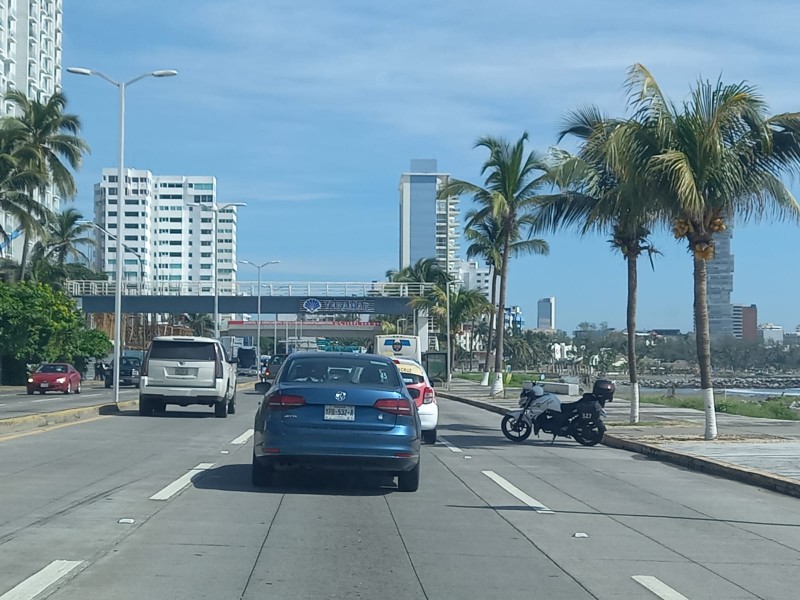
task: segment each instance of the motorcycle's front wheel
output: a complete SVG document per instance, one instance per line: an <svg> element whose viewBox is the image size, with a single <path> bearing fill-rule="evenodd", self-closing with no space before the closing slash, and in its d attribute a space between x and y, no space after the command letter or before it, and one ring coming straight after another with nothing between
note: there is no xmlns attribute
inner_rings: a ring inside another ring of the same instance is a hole
<svg viewBox="0 0 800 600"><path fill-rule="evenodd" d="M512 415L505 415L501 422L501 428L503 433L506 438L513 442L523 442L531 435L532 429L531 424L526 421L517 419Z"/></svg>
<svg viewBox="0 0 800 600"><path fill-rule="evenodd" d="M594 446L601 442L604 436L606 429L605 425L601 422L594 425L590 428L582 428L575 431L573 435L574 439L580 444L586 446Z"/></svg>

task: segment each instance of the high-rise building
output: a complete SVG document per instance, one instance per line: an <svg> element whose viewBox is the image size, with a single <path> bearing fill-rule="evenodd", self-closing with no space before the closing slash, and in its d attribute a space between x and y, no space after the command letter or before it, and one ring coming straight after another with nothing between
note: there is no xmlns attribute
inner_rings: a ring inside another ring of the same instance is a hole
<svg viewBox="0 0 800 600"><path fill-rule="evenodd" d="M504 308L505 312L505 327L511 329L516 332L521 331L525 325L525 321L522 309L518 306L507 306Z"/></svg>
<svg viewBox="0 0 800 600"><path fill-rule="evenodd" d="M768 323L767 324L763 324L758 327L761 340L768 345L781 345L784 341L784 332L783 327Z"/></svg>
<svg viewBox="0 0 800 600"><path fill-rule="evenodd" d="M452 275L457 276L460 260L458 256L459 244L459 200L455 197L439 199L437 194L449 180L450 174L436 172L438 168L436 159L415 159L410 162L410 171L401 175L399 187L400 198L399 265L401 269L425 258L435 258L442 268Z"/></svg>
<svg viewBox="0 0 800 600"><path fill-rule="evenodd" d="M757 323L757 307L755 304L749 305L740 305L736 304L732 306L733 324L733 335L738 339L754 342L759 339Z"/></svg>
<svg viewBox="0 0 800 600"><path fill-rule="evenodd" d="M730 226L724 231L715 234L715 257L707 262L707 301L710 333L712 337L734 336L733 315L733 307L731 303L731 294L733 290L734 260L731 250L732 230Z"/></svg>
<svg viewBox="0 0 800 600"><path fill-rule="evenodd" d="M149 170L127 169L123 198L124 226L122 241L125 245L124 276L128 280L208 282L208 292L213 291L214 261L216 256L220 284L235 282L237 270L237 207L231 207L219 212L217 226L219 247L215 249L214 212L202 208L216 205L216 178L212 176L154 176ZM95 222L115 236L118 232L119 190L117 169L103 169L101 182L95 185ZM97 230L98 247L95 268L114 279L116 272L116 241Z"/></svg>
<svg viewBox="0 0 800 600"><path fill-rule="evenodd" d="M556 326L555 319L555 297L547 297L539 300L537 304L537 328L541 330L555 330Z"/></svg>
<svg viewBox="0 0 800 600"><path fill-rule="evenodd" d="M3 66L0 70L0 96L4 96L8 90L15 89L23 92L31 99L43 102L61 88L62 20L62 0L0 0L0 60ZM17 260L22 255L24 236L20 235L18 224L7 212L0 210L0 225L14 239L9 243L0 243L0 255ZM47 189L38 198L48 209L58 212L60 208L60 199L52 189ZM0 115L8 116L15 114L15 106L3 98Z"/></svg>
<svg viewBox="0 0 800 600"><path fill-rule="evenodd" d="M478 261L470 260L462 260L459 264L459 278L464 288L468 290L477 290L481 292L491 301L491 277L492 271L491 267L481 267Z"/></svg>

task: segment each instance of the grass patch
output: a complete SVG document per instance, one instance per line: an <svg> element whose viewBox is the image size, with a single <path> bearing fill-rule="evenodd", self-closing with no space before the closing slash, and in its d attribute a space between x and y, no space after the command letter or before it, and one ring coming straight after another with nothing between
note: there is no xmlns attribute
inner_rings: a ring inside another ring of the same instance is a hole
<svg viewBox="0 0 800 600"><path fill-rule="evenodd" d="M729 398L720 398L715 398L716 412L721 413L751 417L790 420L800 420L800 413L788 407L796 399L780 397L770 398L760 402L751 402ZM696 396L675 397L659 396L644 396L640 398L640 403L648 403L680 408L686 408L703 411L703 398Z"/></svg>
<svg viewBox="0 0 800 600"><path fill-rule="evenodd" d="M512 373L511 382L505 385L505 378L504 381L504 385L511 387L522 387L524 381L537 381L540 373ZM483 378L483 372L479 373L464 373L454 374L454 378L459 378L475 382L481 382Z"/></svg>

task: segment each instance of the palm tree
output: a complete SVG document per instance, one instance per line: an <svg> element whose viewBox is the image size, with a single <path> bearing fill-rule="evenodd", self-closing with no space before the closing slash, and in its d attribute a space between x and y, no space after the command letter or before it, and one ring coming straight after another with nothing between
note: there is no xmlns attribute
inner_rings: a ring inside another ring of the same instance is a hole
<svg viewBox="0 0 800 600"><path fill-rule="evenodd" d="M485 176L484 187L452 178L439 192L440 197L471 195L480 207L466 226L467 230L490 217L497 221L497 246L499 250L500 285L497 312L497 328L494 379L491 390L492 396L503 392L502 376L503 358L504 319L509 263L514 254L512 250L513 243L523 242L517 253L548 254L549 247L546 241L539 239L523 239L522 228L533 224L533 210L539 200L538 195L541 187L547 183L547 164L533 152L525 155L525 144L529 136L525 132L514 145L501 138L481 137L474 146L485 148L489 151L489 158L484 162L481 172Z"/></svg>
<svg viewBox="0 0 800 600"><path fill-rule="evenodd" d="M713 440L717 435L713 387L711 377L711 355L707 295L707 261L714 257L714 236L737 218L744 220L768 216L800 220L800 207L780 179L787 170L796 168L800 162L800 113L787 113L769 116L766 104L755 88L747 83L728 84L700 80L691 91L689 99L679 108L667 100L654 77L644 66L637 64L629 70L628 83L634 116L623 128L615 143L617 155L638 163L638 167L659 191L664 217L671 220L676 239L685 240L693 260L694 282L694 314L697 349L706 418L705 437Z"/></svg>
<svg viewBox="0 0 800 600"><path fill-rule="evenodd" d="M15 142L13 154L21 167L40 176L40 181L35 185L31 182L26 189L29 197L34 198L37 191L41 202L47 184L52 184L59 195L65 198L72 198L76 192L76 185L70 169L77 169L81 166L83 155L89 151L88 144L78 135L80 131L80 120L76 115L65 113L66 97L60 92L56 92L44 103L30 99L21 90L9 90L3 97L15 105L20 115L8 117L3 123L3 128L13 137ZM24 278L31 235L36 232L28 229L25 233L25 243L20 264L20 279ZM120 182L120 189L124 189L124 182Z"/></svg>
<svg viewBox="0 0 800 600"><path fill-rule="evenodd" d="M8 284L15 283L18 272L18 264L10 258L0 257L0 282Z"/></svg>
<svg viewBox="0 0 800 600"><path fill-rule="evenodd" d="M473 318L486 312L491 305L483 293L478 290L469 290L462 288L455 290L448 284L444 289L436 285L428 295L412 299L412 306L424 308L438 320L440 331L447 329L447 297L445 289L450 286L449 315L450 345L449 350L451 358L455 356L457 335L462 333L464 325Z"/></svg>
<svg viewBox="0 0 800 600"><path fill-rule="evenodd" d="M68 257L88 262L88 257L80 246L87 246L96 244L94 236L88 235L93 229L92 224L82 223L83 215L74 208L69 208L56 215L45 225L45 236L43 242L46 249L45 257L54 260L57 265L64 265Z"/></svg>
<svg viewBox="0 0 800 600"><path fill-rule="evenodd" d="M47 211L26 190L41 186L45 181L38 172L23 169L12 153L15 142L20 136L4 129L0 128L0 211L7 213L19 224L19 229L25 233L37 233L41 231L41 221L47 217ZM0 223L0 243L7 244L12 241L12 237L16 232L6 231Z"/></svg>
<svg viewBox="0 0 800 600"><path fill-rule="evenodd" d="M498 272L501 250L497 247L500 238L497 220L490 216L483 220L475 222L472 227L465 228L464 235L471 243L466 252L468 258L482 257L491 271L491 290L490 302L492 310L488 315L488 324L486 336L486 344L484 366L484 375L480 385L488 387L490 370L489 363L491 356L491 343L494 326L494 317L493 313L496 309ZM475 211L470 211L467 215L467 221L471 222L475 217Z"/></svg>
<svg viewBox="0 0 800 600"><path fill-rule="evenodd" d="M390 270L386 272L387 279L392 282L413 283L430 283L439 285L443 287L451 278L438 262L433 258L423 258L414 263L399 270Z"/></svg>
<svg viewBox="0 0 800 600"><path fill-rule="evenodd" d="M432 258L423 258L410 265L398 270L388 270L385 275L390 282L404 283L433 284L443 288L451 281L451 277L436 259ZM412 298L417 295L417 290L411 290L411 294ZM414 318L414 322L416 326L417 314L415 311ZM418 302L418 307L424 309L424 303L420 304ZM421 317L427 318L426 314Z"/></svg>
<svg viewBox="0 0 800 600"><path fill-rule="evenodd" d="M537 228L554 230L576 225L582 235L597 231L610 235L611 247L620 253L627 264L627 297L626 326L628 334L627 349L631 395L630 423L639 422L639 392L636 356L636 319L638 284L638 259L644 252L648 255L652 264L653 255L658 253L649 239L651 226L656 218L653 192L647 189L647 180L641 176L635 161L624 163L613 153L615 136L619 134L624 121L606 118L595 106L569 112L558 141L569 135L577 137L582 144L577 156L558 150L553 151L554 163L551 170L551 181L563 191L541 200L537 213L539 221Z"/></svg>
<svg viewBox="0 0 800 600"><path fill-rule="evenodd" d="M193 335L200 337L208 336L213 332L214 328L213 318L210 314L200 313L185 313L180 316L181 323L191 329Z"/></svg>

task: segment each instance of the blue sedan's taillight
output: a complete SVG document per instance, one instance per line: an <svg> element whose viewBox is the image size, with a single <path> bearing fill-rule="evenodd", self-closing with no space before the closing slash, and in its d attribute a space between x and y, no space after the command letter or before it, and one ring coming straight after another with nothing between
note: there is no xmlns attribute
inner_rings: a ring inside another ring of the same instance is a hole
<svg viewBox="0 0 800 600"><path fill-rule="evenodd" d="M301 396L293 395L275 394L267 397L267 408L271 410L285 410L302 406L306 404L305 399Z"/></svg>
<svg viewBox="0 0 800 600"><path fill-rule="evenodd" d="M413 410L410 402L405 399L379 399L374 403L373 407L378 410L391 414L409 416L413 414Z"/></svg>

